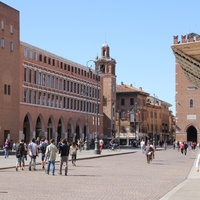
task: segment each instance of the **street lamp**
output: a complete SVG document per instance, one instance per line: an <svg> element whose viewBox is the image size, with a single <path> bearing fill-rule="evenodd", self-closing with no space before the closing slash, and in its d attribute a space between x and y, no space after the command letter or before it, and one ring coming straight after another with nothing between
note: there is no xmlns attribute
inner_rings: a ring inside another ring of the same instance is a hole
<svg viewBox="0 0 200 200"><path fill-rule="evenodd" d="M99 81L99 74L101 73L101 69L97 69L95 65L96 78L97 84L96 99L96 126L95 141L95 146L94 153L96 154L100 154L100 152L98 142L98 118L99 114L98 116L99 108L99 85L98 87ZM93 60L89 60L86 64L86 65L89 69L89 72L91 72L91 67L93 66L88 67L89 62L94 62L96 66L96 62Z"/></svg>
<svg viewBox="0 0 200 200"><path fill-rule="evenodd" d="M86 131L85 129L86 133L85 137L84 140L85 138L84 148L85 150L89 150L88 143L88 93L89 95L88 90L88 84L86 84L86 87L82 93L86 98Z"/></svg>

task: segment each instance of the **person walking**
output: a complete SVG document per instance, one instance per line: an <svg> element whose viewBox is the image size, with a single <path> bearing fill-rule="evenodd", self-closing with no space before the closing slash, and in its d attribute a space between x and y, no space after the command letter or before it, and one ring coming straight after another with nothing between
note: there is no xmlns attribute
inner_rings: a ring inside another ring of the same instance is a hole
<svg viewBox="0 0 200 200"><path fill-rule="evenodd" d="M6 140L3 147L4 148L4 152L5 158L8 158L9 157L10 143L8 139L6 139Z"/></svg>
<svg viewBox="0 0 200 200"><path fill-rule="evenodd" d="M145 152L145 143L143 139L142 139L141 143L140 141L141 150L144 155Z"/></svg>
<svg viewBox="0 0 200 200"><path fill-rule="evenodd" d="M40 141L39 150L41 161L42 169L45 169L45 162L46 164L45 159L45 155L47 144L44 140L45 139L41 139Z"/></svg>
<svg viewBox="0 0 200 200"><path fill-rule="evenodd" d="M100 153L102 153L103 146L104 142L102 138L99 140Z"/></svg>
<svg viewBox="0 0 200 200"><path fill-rule="evenodd" d="M24 140L22 139L20 140L19 141L16 146L16 156L17 160L16 165L16 171L21 168L23 170L24 170L25 164L24 160L26 148L24 144Z"/></svg>
<svg viewBox="0 0 200 200"><path fill-rule="evenodd" d="M70 147L70 154L72 158L72 165L75 166L76 166L77 151L78 149L79 151L79 148L76 144L76 142L73 142L71 146Z"/></svg>
<svg viewBox="0 0 200 200"><path fill-rule="evenodd" d="M62 143L59 150L60 156L60 163L59 174L62 175L62 168L64 162L65 164L65 176L67 176L68 170L68 161L69 151L70 147L69 144L68 144L66 139L63 139L61 143Z"/></svg>
<svg viewBox="0 0 200 200"><path fill-rule="evenodd" d="M29 155L31 159L29 163L29 171L31 171L31 166L33 166L33 170L36 170L36 158L38 155L38 147L36 143L35 144L35 140L36 139L32 138L28 146L28 155Z"/></svg>
<svg viewBox="0 0 200 200"><path fill-rule="evenodd" d="M56 154L58 151L58 150L55 144L54 143L54 139L51 139L50 141L50 145L47 146L45 154L45 163L48 160L47 166L46 173L47 174L49 175L50 167L51 164L52 166L52 175L55 175L55 166Z"/></svg>
<svg viewBox="0 0 200 200"><path fill-rule="evenodd" d="M184 154L186 155L187 154L187 150L188 146L186 142L184 142Z"/></svg>
<svg viewBox="0 0 200 200"><path fill-rule="evenodd" d="M180 145L181 152L183 155L184 147L184 142L181 142Z"/></svg>

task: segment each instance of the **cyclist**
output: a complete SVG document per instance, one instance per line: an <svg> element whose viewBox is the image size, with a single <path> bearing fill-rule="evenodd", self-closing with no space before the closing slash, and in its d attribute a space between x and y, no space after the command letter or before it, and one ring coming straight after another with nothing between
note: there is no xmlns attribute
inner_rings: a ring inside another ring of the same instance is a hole
<svg viewBox="0 0 200 200"><path fill-rule="evenodd" d="M110 142L110 146L111 145L113 151L118 145L118 142L114 139L113 138Z"/></svg>
<svg viewBox="0 0 200 200"><path fill-rule="evenodd" d="M153 146L154 145L148 145L146 149L146 153L147 163L149 162L148 157L151 156L151 159L154 158L154 151L155 153Z"/></svg>

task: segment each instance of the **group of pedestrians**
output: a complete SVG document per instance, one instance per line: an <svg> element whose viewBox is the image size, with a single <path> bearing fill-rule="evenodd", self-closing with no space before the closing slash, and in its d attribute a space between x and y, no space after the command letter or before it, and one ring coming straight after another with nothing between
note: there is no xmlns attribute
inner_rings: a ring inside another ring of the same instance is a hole
<svg viewBox="0 0 200 200"><path fill-rule="evenodd" d="M41 141L38 137L36 141L33 137L33 139L31 139L28 145L25 144L23 139L19 140L19 141L16 145L16 156L17 160L16 165L16 171L20 170L18 169L24 170L25 164L26 155L30 156L29 168L28 166L29 171L35 171L36 169L36 159L39 155L40 156L42 169L45 170L46 174L50 174L50 168L52 168L51 171L52 171L52 175L55 175L55 166L56 156L58 152L60 156L59 169L59 174L62 175L63 164L64 165L65 163L64 174L66 176L67 176L68 170L68 163L69 155L71 155L72 165L76 166L77 151L80 150L80 149L76 143L77 142L73 142L72 144L68 143L66 139L61 140L59 145L57 146L56 147L54 139L50 139L50 144L46 138L41 139Z"/></svg>
<svg viewBox="0 0 200 200"><path fill-rule="evenodd" d="M183 145L181 144L184 144L186 149L193 150L195 151L197 148L198 146L199 148L199 143L194 142L190 141L185 142L184 140L184 142L178 141L174 141L173 143L173 147L174 151L176 148L178 151L181 150L181 145L183 149ZM181 152L182 154L182 151Z"/></svg>

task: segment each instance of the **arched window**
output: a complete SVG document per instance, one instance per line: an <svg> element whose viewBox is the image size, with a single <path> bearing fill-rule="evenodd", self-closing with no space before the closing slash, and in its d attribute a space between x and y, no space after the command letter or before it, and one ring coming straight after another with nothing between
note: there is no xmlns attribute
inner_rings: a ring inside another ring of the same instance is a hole
<svg viewBox="0 0 200 200"><path fill-rule="evenodd" d="M190 108L193 108L193 99L190 99Z"/></svg>

